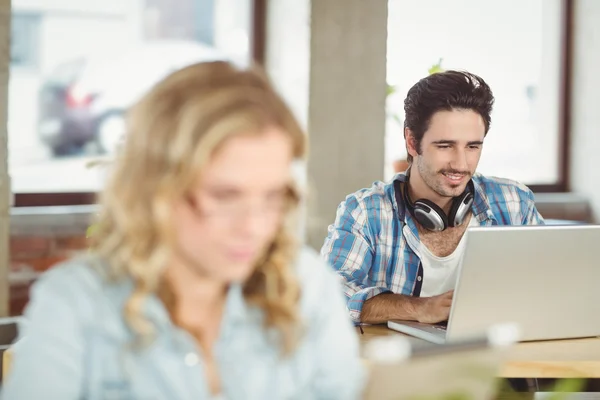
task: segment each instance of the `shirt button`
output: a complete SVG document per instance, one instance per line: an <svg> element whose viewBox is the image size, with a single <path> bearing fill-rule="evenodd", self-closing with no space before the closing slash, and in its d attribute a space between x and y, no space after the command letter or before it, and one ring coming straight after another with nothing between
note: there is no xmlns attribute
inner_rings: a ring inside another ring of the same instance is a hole
<svg viewBox="0 0 600 400"><path fill-rule="evenodd" d="M418 276L417 279L419 282L423 279L422 278L421 276Z"/></svg>
<svg viewBox="0 0 600 400"><path fill-rule="evenodd" d="M193 352L189 352L191 353L186 354L184 361L187 366L192 367L198 364L199 360L199 358L197 354Z"/></svg>

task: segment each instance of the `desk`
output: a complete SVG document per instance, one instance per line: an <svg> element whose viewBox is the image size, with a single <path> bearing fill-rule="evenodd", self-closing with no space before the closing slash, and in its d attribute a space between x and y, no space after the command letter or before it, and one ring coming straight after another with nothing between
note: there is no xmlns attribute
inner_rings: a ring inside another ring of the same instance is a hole
<svg viewBox="0 0 600 400"><path fill-rule="evenodd" d="M600 378L600 338L587 338L582 339L543 341L519 343L510 348L507 356L508 360L502 368L499 377L510 378ZM400 335L407 336L402 333L391 330L384 325L374 325L370 326L362 326L364 334L357 329L362 344L374 337L393 335ZM418 341L421 339L411 338Z"/></svg>

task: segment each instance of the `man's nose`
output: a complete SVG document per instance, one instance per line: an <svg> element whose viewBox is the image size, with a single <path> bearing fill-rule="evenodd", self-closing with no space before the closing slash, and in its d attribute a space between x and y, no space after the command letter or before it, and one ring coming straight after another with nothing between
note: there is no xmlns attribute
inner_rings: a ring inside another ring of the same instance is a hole
<svg viewBox="0 0 600 400"><path fill-rule="evenodd" d="M452 168L457 170L460 171L467 171L468 169L467 155L465 150L461 149L459 149L455 151L455 152L452 164Z"/></svg>

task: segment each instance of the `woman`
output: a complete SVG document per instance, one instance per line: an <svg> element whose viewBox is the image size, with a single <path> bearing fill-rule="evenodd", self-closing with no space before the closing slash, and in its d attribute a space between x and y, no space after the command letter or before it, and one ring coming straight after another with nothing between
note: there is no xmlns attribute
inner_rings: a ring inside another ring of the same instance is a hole
<svg viewBox="0 0 600 400"><path fill-rule="evenodd" d="M27 324L15 348L14 363L3 392L3 399L257 399L350 399L358 397L363 379L358 353L358 340L346 313L343 297L333 272L315 253L295 249L293 216L298 199L290 174L292 162L305 154L304 134L287 107L259 71L241 71L222 61L191 66L172 74L150 91L130 112L127 138L104 191L91 254L53 268L36 284L26 313Z"/></svg>

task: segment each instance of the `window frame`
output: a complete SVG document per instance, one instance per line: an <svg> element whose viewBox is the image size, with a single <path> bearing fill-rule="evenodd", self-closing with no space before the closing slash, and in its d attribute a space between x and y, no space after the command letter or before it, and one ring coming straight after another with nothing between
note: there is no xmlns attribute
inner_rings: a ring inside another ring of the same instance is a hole
<svg viewBox="0 0 600 400"><path fill-rule="evenodd" d="M559 89L559 133L558 142L558 179L555 184L528 185L533 192L541 193L560 192L570 192L570 151L572 88L572 83L574 36L574 0L563 0L561 14L561 48L560 53L561 57Z"/></svg>

